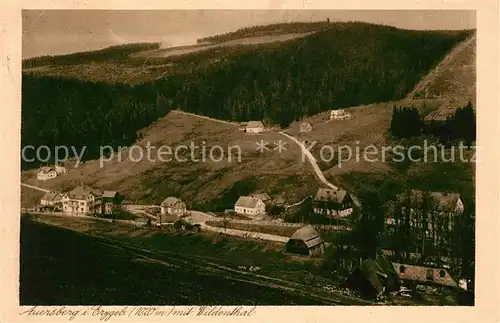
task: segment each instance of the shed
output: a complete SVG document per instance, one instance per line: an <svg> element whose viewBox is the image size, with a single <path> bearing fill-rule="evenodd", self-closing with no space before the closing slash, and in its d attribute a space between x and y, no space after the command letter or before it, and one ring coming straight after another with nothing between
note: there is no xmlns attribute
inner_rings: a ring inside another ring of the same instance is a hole
<svg viewBox="0 0 500 323"><path fill-rule="evenodd" d="M308 122L303 122L300 126L300 132L308 132L312 131L312 125Z"/></svg>
<svg viewBox="0 0 500 323"><path fill-rule="evenodd" d="M287 252L297 254L313 256L314 255L320 255L324 253L325 245L323 240L320 236L316 229L309 225L307 225L299 229L291 236L286 245Z"/></svg>

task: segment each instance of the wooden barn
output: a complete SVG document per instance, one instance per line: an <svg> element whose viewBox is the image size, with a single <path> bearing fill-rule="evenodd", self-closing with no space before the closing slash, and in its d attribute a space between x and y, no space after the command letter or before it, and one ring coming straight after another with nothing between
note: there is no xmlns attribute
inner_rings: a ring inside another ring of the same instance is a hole
<svg viewBox="0 0 500 323"><path fill-rule="evenodd" d="M290 238L286 245L286 250L287 252L296 254L314 256L320 255L324 253L325 245L324 241L320 236L316 229L309 225L307 225L297 230Z"/></svg>

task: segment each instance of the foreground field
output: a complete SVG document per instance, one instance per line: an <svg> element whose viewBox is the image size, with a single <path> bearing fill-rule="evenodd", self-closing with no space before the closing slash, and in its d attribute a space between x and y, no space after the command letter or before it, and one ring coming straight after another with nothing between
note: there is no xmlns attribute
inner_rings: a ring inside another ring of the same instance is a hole
<svg viewBox="0 0 500 323"><path fill-rule="evenodd" d="M147 231L87 220L45 216L28 218L24 216L21 223L21 304L42 304L46 305L67 304L98 304L105 305L138 304L162 305L173 304L232 304L277 305L366 304L367 302L338 293L326 292L323 287L335 283L326 277L319 275L320 267L311 259L284 255L280 245L266 244L208 234L188 235ZM258 267L258 272L250 272L243 269L251 266Z"/></svg>

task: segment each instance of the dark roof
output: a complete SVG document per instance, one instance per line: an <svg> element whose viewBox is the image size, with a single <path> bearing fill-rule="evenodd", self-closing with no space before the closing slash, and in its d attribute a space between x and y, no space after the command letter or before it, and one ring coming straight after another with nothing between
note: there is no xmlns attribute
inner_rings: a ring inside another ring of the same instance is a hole
<svg viewBox="0 0 500 323"><path fill-rule="evenodd" d="M77 187L67 193L70 199L84 199L88 196L92 194L96 197L100 197L102 194L102 192L98 190L85 185L78 185Z"/></svg>
<svg viewBox="0 0 500 323"><path fill-rule="evenodd" d="M290 240L299 240L304 241L304 243L309 247L307 248L311 248L315 246L324 242L322 238L320 236L316 229L309 225L302 227L295 232L290 238Z"/></svg>
<svg viewBox="0 0 500 323"><path fill-rule="evenodd" d="M115 191L104 191L103 195L101 196L104 198L114 198L117 194L117 192Z"/></svg>
<svg viewBox="0 0 500 323"><path fill-rule="evenodd" d="M235 204L235 207L256 208L258 202L262 200L259 199L254 197L248 196L241 196L237 201Z"/></svg>
<svg viewBox="0 0 500 323"><path fill-rule="evenodd" d="M336 190L334 189L320 188L317 193L314 199L317 201L329 201L338 203L342 203L342 202L348 194L346 190L340 189L340 188Z"/></svg>
<svg viewBox="0 0 500 323"><path fill-rule="evenodd" d="M396 263L392 263L393 267L397 274L400 279L405 280L413 281L421 283L430 283L438 285L453 287L457 287L458 286L454 279L451 276L445 269L433 268L411 265ZM432 280L427 279L429 272L432 276Z"/></svg>

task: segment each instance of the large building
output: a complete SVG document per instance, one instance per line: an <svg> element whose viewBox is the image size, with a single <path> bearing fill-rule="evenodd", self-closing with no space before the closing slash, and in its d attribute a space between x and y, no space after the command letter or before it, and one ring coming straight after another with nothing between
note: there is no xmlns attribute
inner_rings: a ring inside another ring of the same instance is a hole
<svg viewBox="0 0 500 323"><path fill-rule="evenodd" d="M63 212L73 214L82 214L97 213L101 213L102 192L82 184L80 184L75 188L67 193L63 193L61 198L63 207Z"/></svg>
<svg viewBox="0 0 500 323"><path fill-rule="evenodd" d="M249 196L241 196L237 201L235 204L235 212L240 214L247 215L260 215L265 213L265 204L261 199Z"/></svg>
<svg viewBox="0 0 500 323"><path fill-rule="evenodd" d="M319 215L323 215L330 218L342 218L352 214L353 210L353 201L350 195L346 190L340 189L320 188L315 196L313 200L313 212Z"/></svg>

